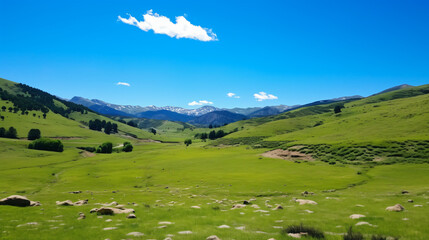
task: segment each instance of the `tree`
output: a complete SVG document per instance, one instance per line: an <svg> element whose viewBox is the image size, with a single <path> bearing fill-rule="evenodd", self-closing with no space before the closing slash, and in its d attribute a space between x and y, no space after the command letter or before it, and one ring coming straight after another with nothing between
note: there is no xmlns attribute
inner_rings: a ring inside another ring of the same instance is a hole
<svg viewBox="0 0 429 240"><path fill-rule="evenodd" d="M11 127L7 130L9 131L6 131L5 136L7 138L18 138L17 135L17 130L13 127Z"/></svg>
<svg viewBox="0 0 429 240"><path fill-rule="evenodd" d="M133 147L131 143L129 142L124 142L123 146L124 145L122 150L125 152L131 152L133 149Z"/></svg>
<svg viewBox="0 0 429 240"><path fill-rule="evenodd" d="M41 133L39 129L31 129L28 134L28 140L35 140L41 138Z"/></svg>
<svg viewBox="0 0 429 240"><path fill-rule="evenodd" d="M5 137L6 131L7 130L3 127L0 127L0 137Z"/></svg>
<svg viewBox="0 0 429 240"><path fill-rule="evenodd" d="M224 131L222 130L220 130L216 132L216 138L221 138L226 135Z"/></svg>
<svg viewBox="0 0 429 240"><path fill-rule="evenodd" d="M206 142L207 137L208 139L208 134L206 133L202 133L200 137L203 142Z"/></svg>
<svg viewBox="0 0 429 240"><path fill-rule="evenodd" d="M339 104L334 107L334 112L335 114L340 113L342 108L344 108L344 105L343 104Z"/></svg>
<svg viewBox="0 0 429 240"><path fill-rule="evenodd" d="M151 128L150 132L151 130L151 134L152 132L155 136L157 132L156 129L152 128Z"/></svg>
<svg viewBox="0 0 429 240"><path fill-rule="evenodd" d="M6 110L6 106L2 106L2 111L5 112Z"/></svg>
<svg viewBox="0 0 429 240"><path fill-rule="evenodd" d="M211 123L209 126L209 129L212 129L213 127Z"/></svg>
<svg viewBox="0 0 429 240"><path fill-rule="evenodd" d="M5 117L4 116L0 116L1 120L4 121Z"/></svg>
<svg viewBox="0 0 429 240"><path fill-rule="evenodd" d="M113 144L110 142L106 142L102 144L97 148L96 152L99 153L110 153L108 154L112 153L113 148Z"/></svg>
<svg viewBox="0 0 429 240"><path fill-rule="evenodd" d="M112 130L112 126L111 122L106 122L108 123L105 123L104 131L106 134L110 134Z"/></svg>
<svg viewBox="0 0 429 240"><path fill-rule="evenodd" d="M192 144L192 140L190 139L186 139L184 142L185 145L188 146L191 144Z"/></svg>
<svg viewBox="0 0 429 240"><path fill-rule="evenodd" d="M12 106L11 108L10 106L8 109L9 112L12 112L13 110Z"/></svg>
<svg viewBox="0 0 429 240"><path fill-rule="evenodd" d="M216 139L216 134L215 130L213 130L209 133L208 137L211 141L212 140Z"/></svg>
<svg viewBox="0 0 429 240"><path fill-rule="evenodd" d="M115 123L113 123L112 126L112 132L114 133L118 133L118 125Z"/></svg>
<svg viewBox="0 0 429 240"><path fill-rule="evenodd" d="M47 114L45 112L43 115L44 120L45 119L46 119Z"/></svg>

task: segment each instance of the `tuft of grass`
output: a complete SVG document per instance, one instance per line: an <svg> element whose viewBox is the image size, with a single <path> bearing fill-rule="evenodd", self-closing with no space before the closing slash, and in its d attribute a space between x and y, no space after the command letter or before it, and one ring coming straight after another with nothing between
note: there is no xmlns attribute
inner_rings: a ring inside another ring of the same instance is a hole
<svg viewBox="0 0 429 240"><path fill-rule="evenodd" d="M305 233L309 236L313 238L320 239L324 239L325 237L323 232L322 231L315 228L314 227L306 226L301 223L300 225L291 225L281 231L281 233L285 235L289 233Z"/></svg>
<svg viewBox="0 0 429 240"><path fill-rule="evenodd" d="M363 235L359 232L353 232L352 226L350 226L347 232L343 237L344 240L362 240L364 239Z"/></svg>

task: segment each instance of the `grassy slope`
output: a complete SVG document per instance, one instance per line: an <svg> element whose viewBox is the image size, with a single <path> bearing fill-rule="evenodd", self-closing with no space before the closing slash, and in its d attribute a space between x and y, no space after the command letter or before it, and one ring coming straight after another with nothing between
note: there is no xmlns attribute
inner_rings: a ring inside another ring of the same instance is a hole
<svg viewBox="0 0 429 240"><path fill-rule="evenodd" d="M390 100L395 95L405 90L400 90L393 92L384 94L352 102L346 103L342 113L335 115L332 111L315 115L276 120L257 125L258 119L232 124L227 128L239 127L244 129L225 138L235 138L261 136L266 137L268 141L296 141L296 143L304 143L308 144L321 143L333 143L347 141L353 142L380 141L390 140L429 139L429 133L429 95L429 94L406 98L402 98ZM297 113L312 109L315 107L311 107L304 109L300 109L281 115L286 116L289 114ZM323 122L321 126L313 127L319 121Z"/></svg>

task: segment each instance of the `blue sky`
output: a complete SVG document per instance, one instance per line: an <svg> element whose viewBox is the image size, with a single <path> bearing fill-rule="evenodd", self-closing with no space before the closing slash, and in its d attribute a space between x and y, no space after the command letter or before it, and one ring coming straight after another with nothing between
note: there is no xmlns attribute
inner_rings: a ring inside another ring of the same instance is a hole
<svg viewBox="0 0 429 240"><path fill-rule="evenodd" d="M79 96L98 99L118 104L194 107L187 105L194 101L204 100L218 107L237 107L302 104L317 100L357 94L366 96L399 84L421 85L429 83L429 1L213 1L12 1L0 0L0 77L28 84L64 98ZM145 31L118 20L118 15L126 19L131 16L141 23L144 15L152 9L154 13L170 18L172 24L176 23L176 17L182 16L194 26L209 29L217 36L217 41L204 41L184 37L180 38L164 34L155 34L153 30ZM253 95L260 92L271 94L273 99L258 101ZM227 93L234 93L241 98L228 97ZM117 84L118 82L130 83L130 87Z"/></svg>

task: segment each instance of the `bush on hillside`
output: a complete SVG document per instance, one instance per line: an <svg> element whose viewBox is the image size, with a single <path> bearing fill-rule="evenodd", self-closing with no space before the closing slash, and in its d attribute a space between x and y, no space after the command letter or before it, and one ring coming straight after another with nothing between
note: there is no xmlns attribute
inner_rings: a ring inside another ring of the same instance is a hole
<svg viewBox="0 0 429 240"><path fill-rule="evenodd" d="M0 137L5 137L6 131L7 130L3 127L0 127Z"/></svg>
<svg viewBox="0 0 429 240"><path fill-rule="evenodd" d="M102 144L97 148L96 152L99 153L108 153L108 154L112 153L113 148L113 144L110 142L106 142Z"/></svg>
<svg viewBox="0 0 429 240"><path fill-rule="evenodd" d="M353 232L352 226L351 228L350 226L347 232L343 237L344 240L362 240L364 239L363 235L359 232Z"/></svg>
<svg viewBox="0 0 429 240"><path fill-rule="evenodd" d="M96 148L92 147L76 147L79 149L84 150L90 152L95 152L96 150Z"/></svg>
<svg viewBox="0 0 429 240"><path fill-rule="evenodd" d="M5 133L5 137L8 138L16 138L14 139L18 138L17 134L17 130L13 127L10 127Z"/></svg>
<svg viewBox="0 0 429 240"><path fill-rule="evenodd" d="M35 140L41 138L41 131L38 129L31 129L28 134L28 140Z"/></svg>
<svg viewBox="0 0 429 240"><path fill-rule="evenodd" d="M133 149L133 147L131 143L129 142L124 142L122 151L127 152L131 152Z"/></svg>
<svg viewBox="0 0 429 240"><path fill-rule="evenodd" d="M50 139L46 138L41 138L36 140L35 140L29 144L28 148L30 149L43 150L50 151L63 152L63 145L61 141L59 140Z"/></svg>

